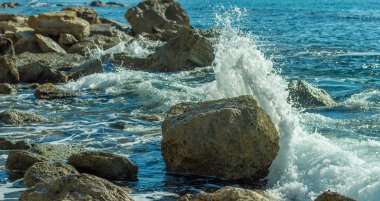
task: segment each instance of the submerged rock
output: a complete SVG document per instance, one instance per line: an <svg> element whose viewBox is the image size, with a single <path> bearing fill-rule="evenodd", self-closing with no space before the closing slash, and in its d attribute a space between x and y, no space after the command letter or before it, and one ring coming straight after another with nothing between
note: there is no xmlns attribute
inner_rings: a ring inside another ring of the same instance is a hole
<svg viewBox="0 0 380 201"><path fill-rule="evenodd" d="M6 83L1 83L0 86L0 94L5 94L10 95L15 94L17 90L16 89L13 85Z"/></svg>
<svg viewBox="0 0 380 201"><path fill-rule="evenodd" d="M276 200L272 198L265 194L265 192L256 190L251 190L233 187L225 187L213 193L200 193L193 195L186 195L180 198L178 201L274 201Z"/></svg>
<svg viewBox="0 0 380 201"><path fill-rule="evenodd" d="M101 6L105 6L105 2L104 4L103 2L99 0L94 0L96 1L92 1L90 4L90 6L98 7Z"/></svg>
<svg viewBox="0 0 380 201"><path fill-rule="evenodd" d="M18 83L19 79L19 75L18 71L16 67L16 61L13 57L5 55L4 56L0 56L0 83Z"/></svg>
<svg viewBox="0 0 380 201"><path fill-rule="evenodd" d="M3 55L14 56L15 54L13 43L10 39L0 36L0 53L1 57Z"/></svg>
<svg viewBox="0 0 380 201"><path fill-rule="evenodd" d="M279 149L279 137L275 127L270 118L263 109L258 106L256 100L251 96L241 96L241 97L196 103L183 103L176 105L170 109L165 120L162 125L163 137L161 144L162 152L166 165L167 171L178 173L187 173L205 176L211 176L235 180L250 181L257 180L265 177L269 173L268 169L276 156Z"/></svg>
<svg viewBox="0 0 380 201"><path fill-rule="evenodd" d="M289 91L289 96L288 100L293 102L296 107L312 107L331 106L336 104L336 103L332 98L325 90L321 89L315 87L303 80L294 80L289 83L288 89Z"/></svg>
<svg viewBox="0 0 380 201"><path fill-rule="evenodd" d="M38 99L60 99L65 98L74 97L78 96L78 94L74 92L65 91L50 83L48 83L37 87L37 88L34 94Z"/></svg>
<svg viewBox="0 0 380 201"><path fill-rule="evenodd" d="M136 180L137 178L138 167L132 162L128 158L121 156L109 153L99 152L82 152L82 153L71 155L68 160L68 163L76 168L79 172L91 174L107 179L112 180Z"/></svg>
<svg viewBox="0 0 380 201"><path fill-rule="evenodd" d="M32 145L29 143L25 141L12 141L4 138L0 138L0 150L26 150L30 148L31 148Z"/></svg>
<svg viewBox="0 0 380 201"><path fill-rule="evenodd" d="M44 118L36 113L27 111L16 110L10 109L12 110L6 110L0 113L0 121L7 124L15 125L31 123L35 123L40 122L44 120Z"/></svg>
<svg viewBox="0 0 380 201"><path fill-rule="evenodd" d="M323 193L316 198L315 201L355 201L355 200L346 196L338 194L339 193L328 191L327 191Z"/></svg>
<svg viewBox="0 0 380 201"><path fill-rule="evenodd" d="M66 54L66 51L58 44L55 41L48 37L43 36L39 34L35 34L34 37L35 41L36 40L40 47L43 52L46 53L53 52L61 54Z"/></svg>
<svg viewBox="0 0 380 201"><path fill-rule="evenodd" d="M26 186L33 186L39 182L43 182L47 183L51 181L60 177L65 176L72 174L79 174L79 173L75 168L70 165L57 162L38 162L36 163L35 163L30 167L25 172L23 180Z"/></svg>
<svg viewBox="0 0 380 201"><path fill-rule="evenodd" d="M116 201L132 201L134 200L130 194L129 196L129 189L126 187L121 187L114 184L106 180L91 175L85 174L74 174L63 177L61 177L51 181L38 183L35 187L22 193L19 199L20 201L41 200L51 201L78 200L83 200Z"/></svg>

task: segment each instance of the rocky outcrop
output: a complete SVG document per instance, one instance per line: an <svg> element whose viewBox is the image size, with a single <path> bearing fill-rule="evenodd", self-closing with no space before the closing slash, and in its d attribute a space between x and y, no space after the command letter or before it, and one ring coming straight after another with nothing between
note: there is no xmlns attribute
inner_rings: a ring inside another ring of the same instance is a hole
<svg viewBox="0 0 380 201"><path fill-rule="evenodd" d="M279 137L275 127L270 118L263 109L258 106L256 100L251 96L241 96L241 97L196 103L181 103L171 108L162 126L163 136L161 144L162 152L166 165L167 171L178 173L187 173L205 176L212 176L234 180L251 181L263 178L268 174L268 169L276 156L279 149Z"/></svg>
<svg viewBox="0 0 380 201"><path fill-rule="evenodd" d="M62 11L72 11L76 12L77 17L81 18L87 21L91 24L95 24L100 23L100 18L99 20L98 14L95 9L80 7L65 7L67 8L63 8Z"/></svg>
<svg viewBox="0 0 380 201"><path fill-rule="evenodd" d="M18 83L19 79L19 73L16 67L16 62L14 58L10 56L5 55L3 56L0 55L0 83Z"/></svg>
<svg viewBox="0 0 380 201"><path fill-rule="evenodd" d="M13 85L6 83L1 83L0 86L0 94L4 94L9 95L15 94L17 90L16 89Z"/></svg>
<svg viewBox="0 0 380 201"><path fill-rule="evenodd" d="M303 80L294 80L289 83L288 89L289 91L289 96L288 101L293 102L293 104L297 107L312 107L331 106L336 104L336 103L332 98L325 90L321 89L315 87Z"/></svg>
<svg viewBox="0 0 380 201"><path fill-rule="evenodd" d="M346 196L342 195L339 194L339 193L328 191L326 191L324 192L315 199L315 201L355 201L355 200Z"/></svg>
<svg viewBox="0 0 380 201"><path fill-rule="evenodd" d="M66 91L65 91L50 83L46 83L48 84L44 84L37 87L34 94L36 98L41 99L50 99L48 100L55 99L60 99L74 97L78 96L78 94L74 92Z"/></svg>
<svg viewBox="0 0 380 201"><path fill-rule="evenodd" d="M0 121L6 124L17 125L22 124L35 123L43 121L44 119L43 117L33 112L17 110L10 109L12 110L6 110L0 113Z"/></svg>
<svg viewBox="0 0 380 201"><path fill-rule="evenodd" d="M52 200L56 201L71 200L90 200L113 201L133 201L133 197L129 195L129 188L117 186L106 180L91 175L85 174L74 174L63 177L47 182L43 182L39 183L33 188L22 193L19 199L20 201L41 200Z"/></svg>
<svg viewBox="0 0 380 201"><path fill-rule="evenodd" d="M26 150L30 148L31 148L31 144L25 141L12 141L4 138L0 138L0 150Z"/></svg>
<svg viewBox="0 0 380 201"><path fill-rule="evenodd" d="M70 46L78 42L78 41L73 35L69 34L60 34L59 41L58 39L59 44Z"/></svg>
<svg viewBox="0 0 380 201"><path fill-rule="evenodd" d="M76 12L72 11L52 11L50 12L42 13L38 15L30 16L28 21L28 25L32 28L38 33L45 35L58 36L65 33L70 34L74 36L78 39L82 39L89 36L90 32L90 24L85 20L78 17Z"/></svg>
<svg viewBox="0 0 380 201"><path fill-rule="evenodd" d="M10 39L0 36L0 56L6 55L10 56L14 56L15 54L13 43Z"/></svg>
<svg viewBox="0 0 380 201"><path fill-rule="evenodd" d="M186 195L180 198L178 201L274 201L276 200L272 198L265 194L265 192L256 190L251 190L233 187L225 187L213 193L200 193L193 195Z"/></svg>
<svg viewBox="0 0 380 201"><path fill-rule="evenodd" d="M188 15L179 2L171 0L148 0L140 3L136 6L131 8L126 12L125 17L132 27L133 32L136 34L148 33L149 34L156 34L164 31L174 33L171 35L175 36L177 31L182 28L190 28L189 16Z"/></svg>
<svg viewBox="0 0 380 201"><path fill-rule="evenodd" d="M29 64L19 67L18 69L20 76L20 81L24 83L63 83L68 81L68 76L64 73L50 66L38 61L38 62L29 63Z"/></svg>
<svg viewBox="0 0 380 201"><path fill-rule="evenodd" d="M125 157L109 153L99 152L82 152L82 153L71 155L68 160L68 163L76 168L79 172L84 173L92 174L106 179L113 180L137 180L137 176L138 168L135 164Z"/></svg>
<svg viewBox="0 0 380 201"><path fill-rule="evenodd" d="M55 41L48 37L43 36L39 34L35 34L34 37L35 41L36 40L40 47L42 51L42 52L46 53L53 52L61 54L66 54L66 51L58 44Z"/></svg>
<svg viewBox="0 0 380 201"><path fill-rule="evenodd" d="M27 169L24 175L23 180L25 185L28 186L33 186L39 182L43 182L47 183L51 181L60 177L69 175L74 174L79 174L79 173L75 168L70 165L65 164L57 162L37 162Z"/></svg>

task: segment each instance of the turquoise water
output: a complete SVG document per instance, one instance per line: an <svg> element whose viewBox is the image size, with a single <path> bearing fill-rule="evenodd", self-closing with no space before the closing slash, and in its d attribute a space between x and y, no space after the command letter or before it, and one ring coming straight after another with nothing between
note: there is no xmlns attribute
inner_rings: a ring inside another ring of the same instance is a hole
<svg viewBox="0 0 380 201"><path fill-rule="evenodd" d="M323 190L331 189L364 201L380 200L380 60L380 3L376 1L332 0L328 1L306 0L301 1L289 0L279 2L274 0L250 1L246 0L224 1L180 1L188 12L195 27L206 28L217 26L225 28L216 50L217 56L213 67L168 74L139 72L112 68L104 63L106 73L88 76L61 86L80 92L81 96L75 99L51 101L35 100L32 90L20 91L17 95L0 97L0 110L8 108L29 109L58 120L48 123L18 127L3 125L0 129L0 135L16 139L27 139L33 142L83 144L92 149L99 149L129 156L139 167L139 182L120 182L134 189L136 200L170 200L181 194L213 189L232 184L222 180L165 173L164 163L160 152L161 122L151 122L143 120L146 115L163 115L173 104L184 101L196 101L247 94L255 95L266 112L271 116L281 135L281 147L279 156L272 165L266 189L285 200L310 200ZM293 78L304 79L328 91L338 102L338 106L296 110L286 103L286 82ZM14 9L0 9L0 11L32 14L62 8L54 4L83 5L81 1L58 0L40 1L19 1L25 6ZM23 186L20 182L11 178L4 168L6 153L2 151L0 175L2 199L14 200ZM125 22L123 16L128 7L103 7L96 10L103 16ZM144 49L143 42L127 47L131 50ZM113 122L125 124L125 129L121 130L112 127ZM127 1L128 6L133 6L137 1Z"/></svg>

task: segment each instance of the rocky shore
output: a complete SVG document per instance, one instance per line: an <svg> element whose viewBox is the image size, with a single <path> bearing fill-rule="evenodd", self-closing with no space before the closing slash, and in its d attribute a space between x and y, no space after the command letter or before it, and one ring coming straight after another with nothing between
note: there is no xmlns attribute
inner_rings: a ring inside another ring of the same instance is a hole
<svg viewBox="0 0 380 201"><path fill-rule="evenodd" d="M218 43L219 29L202 30L192 26L188 15L180 3L172 0L148 0L126 10L125 17L130 26L99 16L95 9L86 7L66 7L56 11L52 11L30 16L0 12L0 94L9 95L16 94L18 89L27 88L33 90L36 99L50 100L75 98L81 96L79 92L63 90L59 85L93 74L105 72L103 67L105 63L134 70L154 72L171 72L210 66L214 60L214 45ZM186 174L205 177L213 177L227 180L236 185L246 186L254 182L261 182L265 187L265 180L270 167L280 148L278 131L270 117L260 106L252 95L195 103L183 102L171 107L162 123L162 133L161 150L165 163L167 172L179 175ZM9 172L22 175L24 184L28 189L21 194L19 200L26 201L75 200L98 200L109 201L134 200L132 187L122 186L117 181L138 181L138 166L127 157L111 153L96 151L81 147L62 144L53 144L33 143L29 140L17 141L0 138L0 149L9 151L5 166ZM265 191L265 188L255 189L226 186L215 192L204 192L192 195L178 195L180 201L194 201L255 200L268 201L277 200ZM302 80L294 80L289 83L289 101L299 108L332 106L336 103L326 91L317 88ZM90 57L91 52L97 49L106 50L120 44L126 45L142 39L149 41L161 42L159 46L151 46L152 53L144 57L140 57L126 52L114 53L107 53L98 58ZM11 109L0 112L0 123L11 125L25 125L53 121L33 112ZM315 201L348 201L353 199L326 190L326 192L319 196ZM89 6L125 6L114 2L103 3L95 0ZM1 6L13 7L18 5L8 3ZM160 121L160 118L151 118L152 121Z"/></svg>

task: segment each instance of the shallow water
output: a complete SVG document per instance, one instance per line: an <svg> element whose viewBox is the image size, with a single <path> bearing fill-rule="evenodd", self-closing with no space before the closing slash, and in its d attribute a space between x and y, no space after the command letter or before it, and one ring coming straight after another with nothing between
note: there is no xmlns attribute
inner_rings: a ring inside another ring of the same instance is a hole
<svg viewBox="0 0 380 201"><path fill-rule="evenodd" d="M120 69L104 64L105 73L87 76L79 80L60 86L81 93L81 97L65 100L47 101L35 100L32 89L20 91L17 95L0 97L0 110L11 108L32 110L52 119L48 123L15 127L4 125L0 127L0 135L15 139L27 139L33 142L83 144L91 149L104 150L128 156L139 166L139 182L120 182L134 189L134 195L137 200L166 200L175 199L175 195L202 190L211 190L230 183L222 180L170 174L166 173L160 150L161 122L146 121L144 117L152 115L162 116L173 104L185 101L197 101L248 94L254 95L260 104L271 117L280 133L281 139L280 152L272 166L267 185L269 192L285 200L311 200L322 191L331 189L363 201L377 201L380 197L380 77L380 34L380 7L376 0L333 0L325 1L309 0L263 1L234 0L227 2L213 0L180 1L188 12L195 26L205 28L216 26L223 27L224 31L216 48L216 59L213 66L175 73L149 73ZM304 79L328 91L339 102L337 106L301 110L295 110L285 101L287 96L286 87L287 81L294 78ZM44 11L61 9L53 4L82 5L83 1L55 0L35 0L31 1L20 1L25 6L14 9L0 9L0 11L34 14ZM6 153L1 151L0 164L0 199L11 200L17 198L17 191L23 188L22 183L13 180L4 169ZM127 8L119 7L96 8L101 15L125 22L123 15ZM114 51L127 51L138 56L146 56L149 52L142 43L131 44L128 48ZM124 130L112 127L114 123L126 125ZM103 51L95 51L92 56L98 57ZM129 7L139 1L128 1Z"/></svg>

